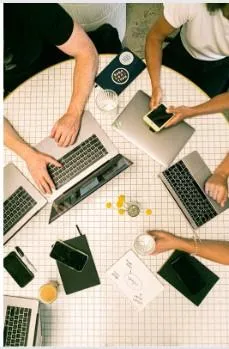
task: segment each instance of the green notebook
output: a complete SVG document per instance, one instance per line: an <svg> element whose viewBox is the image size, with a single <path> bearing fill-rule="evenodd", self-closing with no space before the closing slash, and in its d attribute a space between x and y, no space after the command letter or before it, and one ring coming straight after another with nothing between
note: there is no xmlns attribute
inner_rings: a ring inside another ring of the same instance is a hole
<svg viewBox="0 0 229 349"><path fill-rule="evenodd" d="M166 280L188 299L196 305L200 304L218 280L220 278L210 270L204 265L195 258L187 253L179 251L174 251L168 260L164 264L158 272L158 274Z"/></svg>
<svg viewBox="0 0 229 349"><path fill-rule="evenodd" d="M74 247L75 247L88 255L88 260L86 264L81 272L76 271L70 268L59 262L57 264L62 281L65 292L68 295L96 285L100 284L100 281L92 255L90 249L87 239L85 235L81 235L74 238L64 242Z"/></svg>

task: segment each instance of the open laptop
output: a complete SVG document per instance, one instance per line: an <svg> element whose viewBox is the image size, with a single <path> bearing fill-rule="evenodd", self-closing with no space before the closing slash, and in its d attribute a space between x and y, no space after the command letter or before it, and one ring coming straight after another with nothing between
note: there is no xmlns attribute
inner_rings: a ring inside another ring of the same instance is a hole
<svg viewBox="0 0 229 349"><path fill-rule="evenodd" d="M195 229L201 226L222 212L229 208L229 198L223 208L212 199L205 194L204 187L206 180L211 176L211 172L197 151L194 151L161 173L159 176L190 223L193 228Z"/></svg>
<svg viewBox="0 0 229 349"><path fill-rule="evenodd" d="M193 134L194 130L191 126L184 122L182 122L175 126L161 131L157 133L151 130L147 124L143 121L143 117L149 110L149 104L150 98L147 94L140 90L139 90L114 122L113 126L117 131L131 142L144 151L151 157L165 167L166 167L171 163Z"/></svg>
<svg viewBox="0 0 229 349"><path fill-rule="evenodd" d="M49 201L54 203L51 210L50 223L86 197L131 165L131 161L121 155L97 122L92 116L90 112L84 112L80 131L75 144L68 147L60 147L56 144L55 140L49 137L45 138L42 142L37 145L38 150L52 156L57 159L62 163L63 167L59 168L49 165L48 170L56 188L51 195L42 196L39 192L20 172L13 164L7 165L4 170L4 244L36 213Z"/></svg>
<svg viewBox="0 0 229 349"><path fill-rule="evenodd" d="M41 346L42 342L41 327L41 323L39 311L39 301L35 299L26 298L9 296L4 296L4 331L3 335L4 341L4 346L14 347L15 346L20 347L31 346Z"/></svg>
<svg viewBox="0 0 229 349"><path fill-rule="evenodd" d="M78 135L76 143L68 147L59 147L54 139L49 137L42 140L36 147L40 151L50 155L63 164L63 168L58 168L51 165L48 166L48 170L56 188L51 195L46 196L49 202L53 202L57 198L63 193L108 161L117 155L118 151L109 138L101 128L98 123L93 117L90 112L85 111L82 120L80 131Z"/></svg>
<svg viewBox="0 0 229 349"><path fill-rule="evenodd" d="M47 201L33 185L26 178L13 163L10 163L4 167L4 201L3 205L4 209L4 225L3 229L4 235L3 240L4 244L11 239L18 230L41 209L47 202Z"/></svg>

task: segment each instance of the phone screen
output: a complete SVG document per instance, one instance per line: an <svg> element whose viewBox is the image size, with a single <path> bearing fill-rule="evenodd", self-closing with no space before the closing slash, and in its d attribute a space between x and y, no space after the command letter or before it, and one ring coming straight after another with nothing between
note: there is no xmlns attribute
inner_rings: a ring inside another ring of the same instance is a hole
<svg viewBox="0 0 229 349"><path fill-rule="evenodd" d="M152 111L148 114L147 113L147 117L159 127L159 128L163 126L173 115L172 113L166 113L166 108L162 103L158 108Z"/></svg>
<svg viewBox="0 0 229 349"><path fill-rule="evenodd" d="M60 242L62 241L57 241L54 246L50 254L50 258L51 257L68 266L69 267L74 269L81 272L86 263L88 258L88 255L70 246L65 243Z"/></svg>
<svg viewBox="0 0 229 349"><path fill-rule="evenodd" d="M28 268L16 253L17 252L11 251L4 259L4 267L21 288L22 287L23 287L29 283L34 277L34 275Z"/></svg>
<svg viewBox="0 0 229 349"><path fill-rule="evenodd" d="M198 271L189 259L193 257L187 257L186 255L182 255L184 256L181 256L176 259L171 263L179 278L186 286L192 294L196 294L197 293L205 286L205 282L202 278Z"/></svg>

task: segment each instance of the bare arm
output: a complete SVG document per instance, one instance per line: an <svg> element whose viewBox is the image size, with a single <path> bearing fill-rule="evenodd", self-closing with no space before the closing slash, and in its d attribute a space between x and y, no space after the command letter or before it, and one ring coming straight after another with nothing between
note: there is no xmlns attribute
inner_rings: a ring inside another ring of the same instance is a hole
<svg viewBox="0 0 229 349"><path fill-rule="evenodd" d="M51 136L55 138L56 142L61 146L66 146L74 143L80 127L81 118L84 108L93 85L98 66L98 57L97 52L93 44L85 32L78 24L74 23L73 31L69 39L63 45L57 46L58 48L67 54L75 58L75 63L73 79L73 90L70 102L66 112L54 125L51 132Z"/></svg>
<svg viewBox="0 0 229 349"><path fill-rule="evenodd" d="M162 58L162 45L166 37L172 33L176 29L170 25L166 20L163 14L152 27L146 38L145 56L148 70L151 81L152 91L152 96L150 104L150 107L153 109L159 105L162 94L160 84L160 73Z"/></svg>
<svg viewBox="0 0 229 349"><path fill-rule="evenodd" d="M162 231L155 231L147 232L154 237L156 242L156 251L152 254L155 254L175 249L189 253L195 253L199 256L213 261L222 264L229 265L229 241L211 240L203 240L200 242L195 243L193 239L189 239L176 236L170 233Z"/></svg>
<svg viewBox="0 0 229 349"><path fill-rule="evenodd" d="M24 141L5 117L4 120L4 144L18 155L25 161L30 172L34 180L41 191L45 193L50 193L55 188L54 184L49 175L47 169L47 165L50 163L60 168L61 164L51 157L45 154L38 152Z"/></svg>
<svg viewBox="0 0 229 349"><path fill-rule="evenodd" d="M169 127L174 125L187 118L193 117L205 114L210 114L224 111L229 110L229 92L226 92L221 94L214 97L208 101L204 103L191 107L183 106L173 107L169 107L166 112L174 113L174 117L167 123L166 127Z"/></svg>

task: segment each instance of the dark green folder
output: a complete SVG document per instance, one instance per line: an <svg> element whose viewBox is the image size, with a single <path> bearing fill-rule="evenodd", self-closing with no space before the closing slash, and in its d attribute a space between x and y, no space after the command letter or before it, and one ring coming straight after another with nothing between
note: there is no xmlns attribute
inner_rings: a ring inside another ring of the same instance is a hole
<svg viewBox="0 0 229 349"><path fill-rule="evenodd" d="M196 305L199 305L203 300L218 280L220 278L210 270L204 265L195 258L187 253L179 251L174 251L168 260L164 264L158 272L158 274L166 280L188 299Z"/></svg>
<svg viewBox="0 0 229 349"><path fill-rule="evenodd" d="M68 295L96 285L100 284L100 281L92 255L88 243L87 239L85 235L82 235L66 241L65 242L73 247L75 247L88 255L88 260L82 271L78 272L70 268L59 262L57 264L62 281L65 292Z"/></svg>

